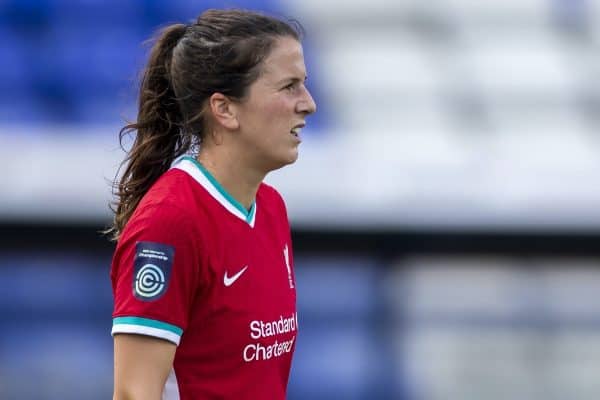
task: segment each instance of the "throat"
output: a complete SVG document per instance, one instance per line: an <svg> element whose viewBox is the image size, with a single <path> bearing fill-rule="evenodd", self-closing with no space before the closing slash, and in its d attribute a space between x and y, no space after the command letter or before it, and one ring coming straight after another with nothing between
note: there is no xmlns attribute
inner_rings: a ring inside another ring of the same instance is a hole
<svg viewBox="0 0 600 400"><path fill-rule="evenodd" d="M204 169L215 186L222 194L238 207L244 209L246 213L251 212L254 204L258 188L264 176L259 179L255 177L254 179L248 171L244 171L240 168L236 168L235 164L216 163L211 160L206 160L199 157L198 163L202 169Z"/></svg>

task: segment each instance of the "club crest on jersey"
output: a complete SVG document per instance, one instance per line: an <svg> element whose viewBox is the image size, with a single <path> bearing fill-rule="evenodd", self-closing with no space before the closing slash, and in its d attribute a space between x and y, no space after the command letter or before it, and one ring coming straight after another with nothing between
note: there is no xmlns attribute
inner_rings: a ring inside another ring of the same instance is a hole
<svg viewBox="0 0 600 400"><path fill-rule="evenodd" d="M288 245L286 244L283 249L284 256L288 274L288 280L290 288L294 288L293 280L292 276L292 272L289 259L289 252Z"/></svg>
<svg viewBox="0 0 600 400"><path fill-rule="evenodd" d="M136 298L143 301L151 301L159 299L165 293L167 289L173 263L174 247L160 243L148 242L138 242L136 245L136 253L134 261L133 284L133 292Z"/></svg>

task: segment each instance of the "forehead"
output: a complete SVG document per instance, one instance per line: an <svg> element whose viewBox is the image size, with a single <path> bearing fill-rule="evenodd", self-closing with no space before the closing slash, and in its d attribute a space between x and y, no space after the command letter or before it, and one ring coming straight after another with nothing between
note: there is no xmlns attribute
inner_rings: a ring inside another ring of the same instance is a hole
<svg viewBox="0 0 600 400"><path fill-rule="evenodd" d="M263 63L262 74L262 78L271 81L275 81L287 78L296 78L304 80L306 73L303 54L303 49L301 44L296 39L288 37L277 38L271 51Z"/></svg>

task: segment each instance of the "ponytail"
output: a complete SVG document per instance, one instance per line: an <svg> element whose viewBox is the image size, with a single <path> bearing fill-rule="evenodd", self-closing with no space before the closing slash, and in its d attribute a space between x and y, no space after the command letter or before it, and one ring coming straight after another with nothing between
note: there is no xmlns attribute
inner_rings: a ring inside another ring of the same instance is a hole
<svg viewBox="0 0 600 400"><path fill-rule="evenodd" d="M122 164L126 166L120 181L113 186L119 200L114 203L116 209L112 208L115 213L113 225L107 232L111 234L113 240L117 240L141 199L158 177L168 170L173 160L187 151L191 147L192 137L183 133L183 117L172 85L171 74L171 67L174 49L186 32L186 25L175 24L162 29L151 50L148 63L143 73L140 90L137 121L123 127L118 134L122 148L124 136L132 132L137 132L133 146Z"/></svg>

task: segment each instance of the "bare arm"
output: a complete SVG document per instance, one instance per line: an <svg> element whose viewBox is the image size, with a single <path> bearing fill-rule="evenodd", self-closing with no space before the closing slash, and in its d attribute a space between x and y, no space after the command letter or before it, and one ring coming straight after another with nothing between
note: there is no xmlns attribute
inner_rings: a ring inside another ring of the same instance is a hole
<svg viewBox="0 0 600 400"><path fill-rule="evenodd" d="M157 338L134 334L116 334L114 338L114 391L113 400L161 400L165 383L172 367L176 348L176 344Z"/></svg>

